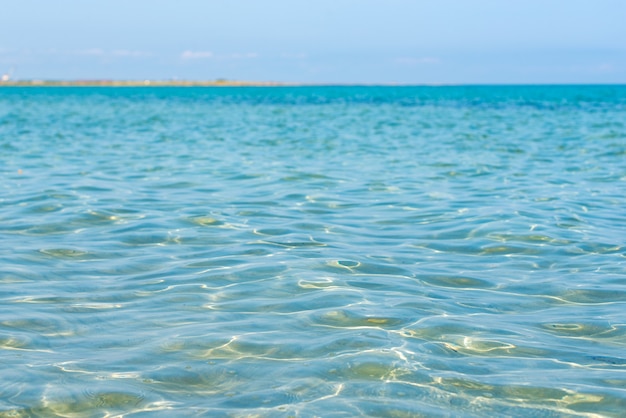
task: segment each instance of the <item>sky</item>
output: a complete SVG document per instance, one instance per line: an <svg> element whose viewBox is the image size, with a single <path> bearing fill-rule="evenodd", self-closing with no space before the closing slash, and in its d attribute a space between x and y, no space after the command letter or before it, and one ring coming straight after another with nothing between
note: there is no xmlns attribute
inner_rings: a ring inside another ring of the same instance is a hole
<svg viewBox="0 0 626 418"><path fill-rule="evenodd" d="M315 83L484 84L589 83L626 83L626 0L213 0L0 0L0 74L9 74L12 79L93 79L212 80L216 79Z"/></svg>

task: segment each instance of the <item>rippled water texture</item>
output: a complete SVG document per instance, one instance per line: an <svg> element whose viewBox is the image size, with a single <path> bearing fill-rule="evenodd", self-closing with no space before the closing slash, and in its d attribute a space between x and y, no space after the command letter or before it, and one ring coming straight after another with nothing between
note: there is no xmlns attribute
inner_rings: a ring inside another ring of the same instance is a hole
<svg viewBox="0 0 626 418"><path fill-rule="evenodd" d="M0 417L61 416L382 416L623 416L626 406L626 89L622 86L568 87L57 88L1 88L0 98Z"/></svg>

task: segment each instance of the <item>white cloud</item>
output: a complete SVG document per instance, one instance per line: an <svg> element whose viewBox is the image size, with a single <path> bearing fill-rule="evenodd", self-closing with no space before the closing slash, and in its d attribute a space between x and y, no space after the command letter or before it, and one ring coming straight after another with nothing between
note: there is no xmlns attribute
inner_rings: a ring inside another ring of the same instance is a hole
<svg viewBox="0 0 626 418"><path fill-rule="evenodd" d="M596 72L605 73L611 73L615 71L615 67L611 64L607 63L603 63L595 67L594 69Z"/></svg>
<svg viewBox="0 0 626 418"><path fill-rule="evenodd" d="M70 51L70 54L76 55L97 56L101 56L105 55L105 51L101 49L97 48L90 48L92 49L87 49ZM55 50L51 50L52 54L58 52Z"/></svg>
<svg viewBox="0 0 626 418"><path fill-rule="evenodd" d="M253 59L257 58L261 55L255 52L242 53L234 52L236 53L223 54L217 55L210 51L197 51L187 50L181 53L180 58L184 60L199 59L212 59L220 61L232 60Z"/></svg>
<svg viewBox="0 0 626 418"><path fill-rule="evenodd" d="M394 63L405 65L429 65L442 63L440 59L436 57L422 57L418 58L412 57L402 57L396 59Z"/></svg>
<svg viewBox="0 0 626 418"><path fill-rule="evenodd" d="M153 53L146 51L121 49L111 50L104 50L100 48L93 48L70 50L54 48L42 49L20 49L22 50L14 49L0 48L0 54L9 54L25 56L40 55L62 55L89 56L112 57L143 57L154 56Z"/></svg>
<svg viewBox="0 0 626 418"><path fill-rule="evenodd" d="M0 49L0 54L4 52L8 53L9 52L25 56L47 55L50 56L80 56L103 57L145 57L152 56L155 54L145 51L117 49L119 50L105 50L98 48L93 48L73 50L66 50L53 48L42 50L32 50L28 49L22 50L6 50Z"/></svg>
<svg viewBox="0 0 626 418"><path fill-rule="evenodd" d="M145 57L152 56L153 54L149 52L144 51L130 50L125 50L121 49L123 50L113 50L111 54L114 56L121 57Z"/></svg>
<svg viewBox="0 0 626 418"><path fill-rule="evenodd" d="M305 59L309 56L307 54L303 53L283 53L279 56L282 58L291 59Z"/></svg>
<svg viewBox="0 0 626 418"><path fill-rule="evenodd" d="M180 57L185 60L190 59L200 59L213 58L214 56L213 52L207 51L195 51L187 50L183 52L182 52Z"/></svg>
<svg viewBox="0 0 626 418"><path fill-rule="evenodd" d="M226 56L225 57L225 58L236 59L247 59L256 58L260 55L257 53L252 52L250 53L233 53Z"/></svg>

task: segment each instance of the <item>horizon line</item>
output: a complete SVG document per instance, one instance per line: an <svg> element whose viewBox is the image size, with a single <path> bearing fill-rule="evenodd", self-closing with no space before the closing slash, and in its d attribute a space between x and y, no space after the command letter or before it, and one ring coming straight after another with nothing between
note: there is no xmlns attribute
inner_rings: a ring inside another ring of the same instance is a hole
<svg viewBox="0 0 626 418"><path fill-rule="evenodd" d="M610 82L606 83L598 82L534 82L530 83L508 82L476 82L472 83L454 82L436 82L420 83L398 82L295 82L273 81L230 80L221 78L213 80L183 80L161 79L73 79L69 80L47 79L0 80L0 87L289 87L342 86L346 87L353 86L364 86L431 87L460 86L595 86L613 86L626 85L626 82Z"/></svg>

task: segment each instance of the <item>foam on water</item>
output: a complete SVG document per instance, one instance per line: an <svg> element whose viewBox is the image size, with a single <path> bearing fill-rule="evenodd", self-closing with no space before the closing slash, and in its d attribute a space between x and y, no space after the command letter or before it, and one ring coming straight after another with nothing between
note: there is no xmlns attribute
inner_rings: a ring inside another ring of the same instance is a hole
<svg viewBox="0 0 626 418"><path fill-rule="evenodd" d="M626 408L626 255L624 238L626 234L626 87L620 86L499 87L110 88L0 88L0 353L0 416L143 416L147 415L304 416L621 416Z"/></svg>

